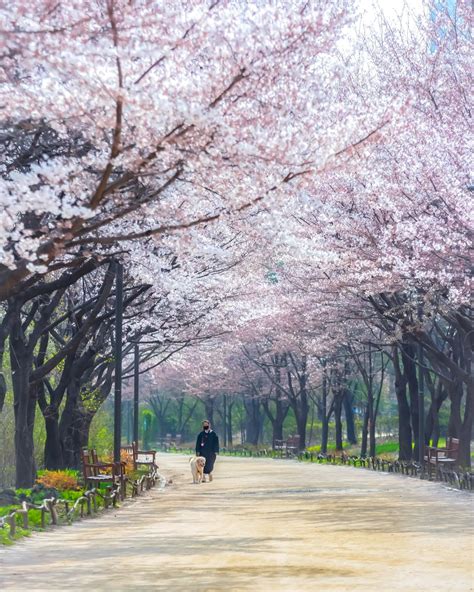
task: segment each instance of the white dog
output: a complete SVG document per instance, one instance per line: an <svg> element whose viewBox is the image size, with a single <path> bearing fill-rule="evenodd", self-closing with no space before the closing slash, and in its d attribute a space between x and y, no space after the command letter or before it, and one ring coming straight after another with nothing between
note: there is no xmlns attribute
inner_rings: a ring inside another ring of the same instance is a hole
<svg viewBox="0 0 474 592"><path fill-rule="evenodd" d="M203 473L206 460L203 456L196 456L195 457L191 457L189 461L193 478L193 484L197 484L202 482L204 473Z"/></svg>

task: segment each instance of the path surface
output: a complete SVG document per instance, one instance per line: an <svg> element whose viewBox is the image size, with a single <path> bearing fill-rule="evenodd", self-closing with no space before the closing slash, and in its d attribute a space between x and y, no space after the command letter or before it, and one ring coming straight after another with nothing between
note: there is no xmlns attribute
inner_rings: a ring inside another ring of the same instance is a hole
<svg viewBox="0 0 474 592"><path fill-rule="evenodd" d="M372 591L463 592L473 589L473 505L469 494L443 489L440 485L397 476L344 467L304 464L283 460L219 458L214 483L191 485L187 457L161 454L159 461L162 472L173 479L173 484L164 490L155 490L115 512L53 531L38 533L10 548L0 550L0 591L48 590L115 591L166 590L177 592L225 591L280 592Z"/></svg>

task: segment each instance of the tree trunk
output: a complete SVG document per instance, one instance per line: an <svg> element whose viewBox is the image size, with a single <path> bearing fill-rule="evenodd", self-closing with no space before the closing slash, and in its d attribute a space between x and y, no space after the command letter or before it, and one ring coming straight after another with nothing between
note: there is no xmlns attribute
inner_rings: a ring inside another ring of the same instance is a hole
<svg viewBox="0 0 474 592"><path fill-rule="evenodd" d="M64 462L62 453L62 449L59 430L59 415L58 410L52 407L49 407L45 410L44 415L46 434L46 438L44 452L44 458L45 468L49 470L58 470L64 468Z"/></svg>
<svg viewBox="0 0 474 592"><path fill-rule="evenodd" d="M298 434L300 437L299 441L300 443L300 450L304 450L306 447L306 434L308 418L309 410L306 388L300 392L297 416L297 424Z"/></svg>
<svg viewBox="0 0 474 592"><path fill-rule="evenodd" d="M26 379L19 379L14 390L15 435L16 486L18 488L29 488L33 486L36 476L36 470L34 450L34 427L36 404L36 400L32 393L32 388L27 383Z"/></svg>
<svg viewBox="0 0 474 592"><path fill-rule="evenodd" d="M6 381L3 372L0 372L0 413L2 412L6 395L7 389Z"/></svg>
<svg viewBox="0 0 474 592"><path fill-rule="evenodd" d="M369 453L369 457L375 457L376 448L375 437L375 412L374 389L374 379L372 349L371 345L369 343L368 360L367 402L368 418Z"/></svg>
<svg viewBox="0 0 474 592"><path fill-rule="evenodd" d="M444 388L440 379L435 388L430 389L431 395L431 404L426 418L425 435L426 443L432 442L432 446L437 447L440 435L439 412L443 403L446 399L448 395L447 390Z"/></svg>
<svg viewBox="0 0 474 592"><path fill-rule="evenodd" d="M451 404L448 425L448 436L459 438L462 424L461 407L463 393L462 382L456 382L453 384L448 385L448 392Z"/></svg>
<svg viewBox="0 0 474 592"><path fill-rule="evenodd" d="M80 380L77 376L73 376L68 387L65 407L61 416L60 425L60 435L63 454L63 459L65 468L79 468L80 464L80 456L81 442L80 433L78 430L78 421L80 422L77 409L79 398Z"/></svg>
<svg viewBox="0 0 474 592"><path fill-rule="evenodd" d="M227 413L227 419L226 423L227 427L227 443L230 448L233 444L233 440L232 419L232 408L235 402L231 402L228 406Z"/></svg>
<svg viewBox="0 0 474 592"><path fill-rule="evenodd" d="M289 407L288 405L283 403L280 399L275 402L275 419L273 423L273 442L276 440L283 440L283 428L285 419L288 413Z"/></svg>
<svg viewBox="0 0 474 592"><path fill-rule="evenodd" d="M343 398L344 410L346 420L347 438L348 442L353 445L357 444L357 437L355 427L354 417L353 406L354 393L347 389Z"/></svg>
<svg viewBox="0 0 474 592"><path fill-rule="evenodd" d="M301 364L301 369L296 372L299 387L297 395L294 390L291 371L287 369L288 387L291 394L290 403L294 413L298 430L300 450L306 448L306 433L309 408L307 390L307 367L306 356L303 354Z"/></svg>
<svg viewBox="0 0 474 592"><path fill-rule="evenodd" d="M372 417L369 420L368 431L369 429L369 440L370 444L369 449L369 456L371 457L375 457L376 455L376 433L375 435L376 421L375 414L372 413Z"/></svg>
<svg viewBox="0 0 474 592"><path fill-rule="evenodd" d="M411 423L410 408L407 397L406 388L406 378L401 369L399 353L399 349L396 345L393 349L393 364L395 376L395 392L397 400L398 410L399 455L399 460L412 460L412 436Z"/></svg>
<svg viewBox="0 0 474 592"><path fill-rule="evenodd" d="M81 419L80 426L78 426L80 447L79 452L80 455L80 449L88 447L89 443L89 439L91 424L96 413L86 412L82 414Z"/></svg>
<svg viewBox="0 0 474 592"><path fill-rule="evenodd" d="M15 436L16 484L17 488L29 488L33 486L36 475L36 469L34 457L34 440L33 436L36 404L36 399L34 395L34 389L30 385L30 377L33 361L33 354L26 344L26 338L23 334L19 308L16 308L10 336L10 351L12 383L14 399Z"/></svg>
<svg viewBox="0 0 474 592"><path fill-rule="evenodd" d="M257 445L260 435L261 425L261 416L260 403L257 399L244 397L244 405L246 412L246 441L252 445Z"/></svg>
<svg viewBox="0 0 474 592"><path fill-rule="evenodd" d="M335 396L334 414L335 418L335 423L336 451L343 451L343 444L342 421L341 417L342 411L342 396L340 391Z"/></svg>
<svg viewBox="0 0 474 592"><path fill-rule="evenodd" d="M473 393L467 388L465 408L464 411L464 417L460 432L459 465L467 469L471 467L471 455L470 446L472 435L474 414L473 405Z"/></svg>
<svg viewBox="0 0 474 592"><path fill-rule="evenodd" d="M322 434L321 449L321 453L326 454L327 450L329 430L329 423L331 412L327 413L327 400L328 390L326 369L323 364L323 371L322 394L321 404L322 424Z"/></svg>
<svg viewBox="0 0 474 592"><path fill-rule="evenodd" d="M283 431L284 422L289 410L289 403L284 397L284 393L281 387L281 368L282 361L279 356L275 355L272 360L274 365L274 378L276 386L275 409L275 414L274 416L267 411L267 415L272 423L272 447L274 448L276 440L284 440ZM269 411L267 406L266 410Z"/></svg>
<svg viewBox="0 0 474 592"><path fill-rule="evenodd" d="M203 399L203 403L205 408L206 418L210 423L213 428L214 424L214 403L215 401L213 397L206 397Z"/></svg>
<svg viewBox="0 0 474 592"><path fill-rule="evenodd" d="M414 444L413 459L419 459L419 448L420 442L419 433L419 414L418 399L419 395L418 386L418 380L416 370L416 366L414 361L415 355L415 346L405 343L401 347L404 371L407 381L410 400L410 410L412 433L413 431Z"/></svg>
<svg viewBox="0 0 474 592"><path fill-rule="evenodd" d="M363 424L362 428L361 449L360 456L363 458L367 457L368 438L369 411L368 406L367 406L364 413Z"/></svg>

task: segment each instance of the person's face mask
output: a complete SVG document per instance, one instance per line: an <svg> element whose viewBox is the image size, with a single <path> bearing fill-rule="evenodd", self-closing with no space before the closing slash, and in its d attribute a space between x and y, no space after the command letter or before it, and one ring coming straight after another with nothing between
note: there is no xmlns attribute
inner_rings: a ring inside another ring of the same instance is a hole
<svg viewBox="0 0 474 592"><path fill-rule="evenodd" d="M204 425L203 428L205 431L209 430L209 425Z"/></svg>

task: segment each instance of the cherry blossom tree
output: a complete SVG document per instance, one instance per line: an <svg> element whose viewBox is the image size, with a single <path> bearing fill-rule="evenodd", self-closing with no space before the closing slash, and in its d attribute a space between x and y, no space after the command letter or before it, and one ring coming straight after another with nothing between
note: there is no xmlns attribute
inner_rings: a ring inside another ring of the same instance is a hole
<svg viewBox="0 0 474 592"><path fill-rule="evenodd" d="M69 5L44 1L0 9L3 120L1 125L0 254L0 364L10 347L19 429L16 440L28 443L19 471L32 481L32 426L37 400L54 437L62 403L77 401L81 384L70 377L81 374L103 401L110 391L114 291L111 272L118 258L126 268L125 361L135 342L141 342L141 368L159 384L174 383L174 390L199 397L211 417L222 394L241 397L256 434L264 411L272 423L274 439L282 439L284 417L293 414L304 446L311 391L318 391L325 451L330 418L334 416L338 448L342 448L342 411L355 375L365 387L363 442L375 454L375 422L388 358L398 405L400 457L409 460L436 432L437 413L444 401L450 400L449 435L461 438L461 463L467 466L474 411L472 369L473 339L469 245L471 239L469 157L470 8L466 1L457 1L455 13L425 2L426 11L402 24L381 19L357 29L356 13L348 1L317 3L176 2L156 9L156 2L113 0ZM426 431L419 433L421 378L433 396ZM0 409L7 383L0 372Z"/></svg>
<svg viewBox="0 0 474 592"><path fill-rule="evenodd" d="M367 32L352 60L364 56L365 68L350 68L353 92L365 95L365 100L404 104L399 114L388 122L383 135L370 145L347 156L344 169L320 175L312 190L299 195L295 228L283 237L279 254L280 276L305 293L311 292L316 306L324 302L336 312L340 320L356 319L382 329L404 360L400 369L410 390L410 403L400 390L400 412L409 406L417 450L424 437L418 433L418 377L419 365L441 377L450 393L452 414L451 435L461 437L462 463L469 464L469 435L472 425L472 310L470 306L469 243L470 229L466 218L470 201L467 140L470 111L466 90L469 84L469 36L466 31L470 18L468 4L459 2L455 18L439 9L433 13L433 20L418 21L414 29L397 28L382 22L382 29ZM424 362L418 358L420 344L424 353Z"/></svg>
<svg viewBox="0 0 474 592"><path fill-rule="evenodd" d="M3 299L19 288L20 281L66 266L77 266L102 247L107 253L116 252L120 241L166 235L255 207L264 202L268 206L307 184L307 180L335 160L335 155L359 140L370 126L382 124L379 116L353 124L363 105L345 105L337 99L342 64L331 54L351 17L349 1L325 3L255 4L210 1L191 6L183 1L156 8L156 3L115 0L70 5L44 0L34 3L18 2L1 10L3 136L7 149L2 163L0 293Z"/></svg>

